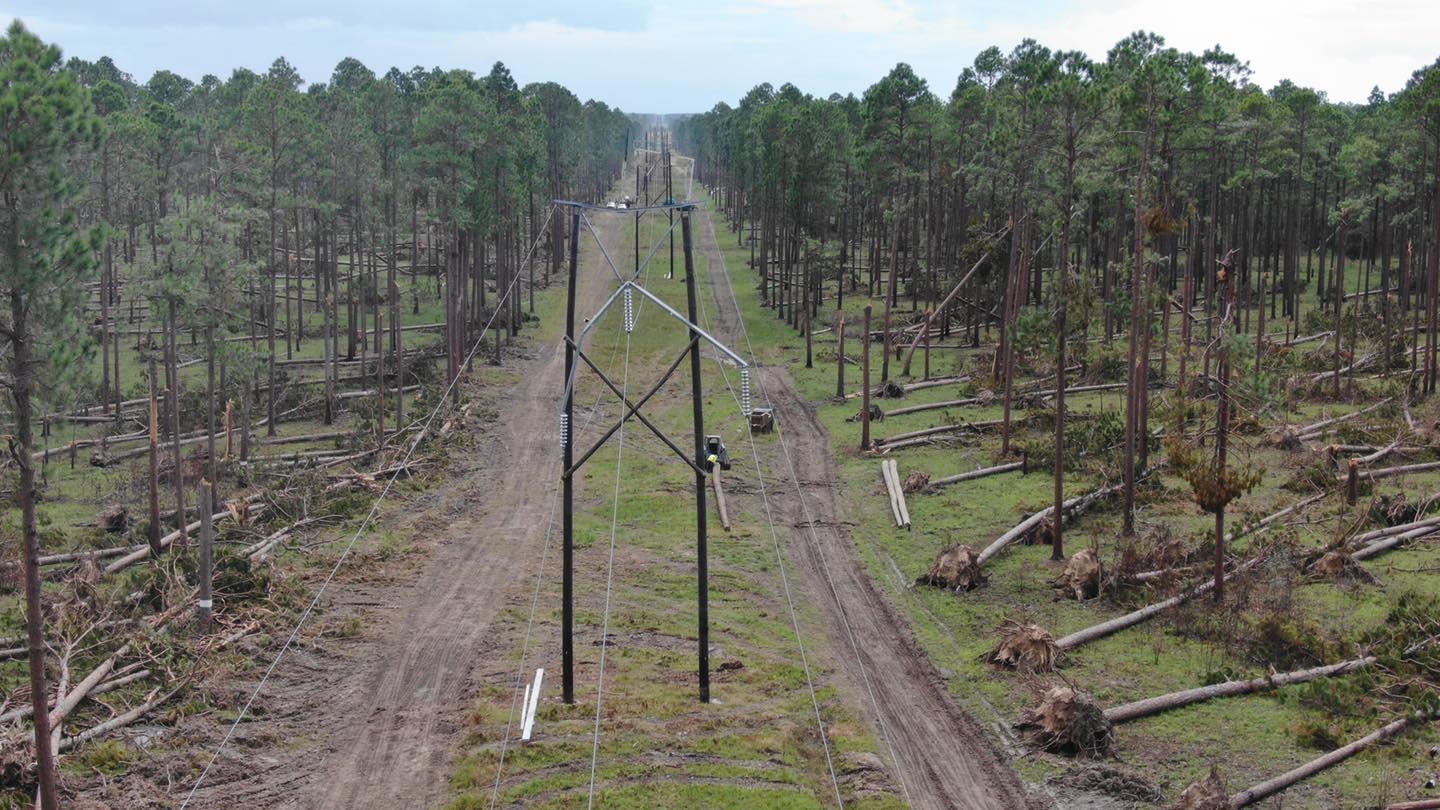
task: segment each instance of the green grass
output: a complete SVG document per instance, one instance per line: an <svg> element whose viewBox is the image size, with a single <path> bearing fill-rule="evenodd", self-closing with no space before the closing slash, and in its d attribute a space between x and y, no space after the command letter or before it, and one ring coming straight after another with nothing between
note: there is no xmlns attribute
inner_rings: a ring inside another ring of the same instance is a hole
<svg viewBox="0 0 1440 810"><path fill-rule="evenodd" d="M1051 503L1054 482L1046 469L988 477L908 499L915 529L908 533L893 526L876 459L858 452L859 425L845 421L859 412L859 401L835 404L835 332L815 337L816 369L803 368L804 339L757 300L747 248L737 246L718 213L716 225L734 289L762 362L785 363L831 435L852 536L871 575L910 617L922 647L938 668L951 674L949 687L957 702L982 720L1010 722L1034 702L1046 679L997 671L980 660L996 641L995 628L1005 618L1029 617L1058 636L1122 613L1128 607L1058 599L1048 583L1061 568L1048 560L1048 547L1014 547L990 562L988 586L964 596L910 585L942 549L960 542L982 547L1026 515ZM1317 755L1297 741L1302 726L1324 716L1296 698L1299 686L1278 693L1218 701L1121 726L1117 751L1121 763L1150 763L1138 773L1159 783L1169 798L1217 762L1233 789L1275 775ZM1063 678L1092 693L1102 706L1199 685L1214 672L1263 675L1263 664L1217 642L1195 639L1175 622L1193 619L1180 615L1160 618L1082 648L1064 661ZM1380 623L1396 597L1409 590L1433 592L1433 569L1440 561L1435 543L1426 542L1366 564L1380 579L1374 587L1297 582L1290 610L1342 646ZM1398 744L1368 752L1287 792L1286 800L1301 806L1358 806L1403 798L1419 789L1412 774L1429 766L1424 752L1440 738L1433 726L1406 734ZM1244 515L1259 517L1303 497L1282 487L1295 460L1291 454L1264 446L1262 434L1237 438L1234 458L1268 470L1263 486L1232 505L1230 526ZM933 478L997 463L999 438L986 435L896 452L903 476L921 469ZM1180 539L1213 532L1213 520L1190 503L1188 484L1167 474L1142 494L1141 525L1164 524ZM988 375L967 349L933 352L930 374L973 373L975 383L913 392L900 401L876 400L884 408L961 398L985 387ZM1070 551L1094 544L1107 562L1116 559L1120 533L1118 507L1095 508L1066 532ZM1268 533L1290 537L1301 547L1317 547L1332 537L1338 521L1352 519L1355 510L1330 501ZM998 401L990 407L971 406L896 417L872 425L873 436L1001 415ZM1269 411L1261 424L1267 430L1280 420L1301 424L1360 406L1302 400L1296 409ZM1412 502L1440 490L1440 475L1418 475L1381 482L1376 492L1404 492ZM1072 415L1124 409L1122 390L1068 397ZM1026 779L1037 782L1068 767L1068 760L1041 754L1018 762ZM1391 718L1359 715L1338 722L1342 740L1358 737ZM846 317L851 336L859 332L859 310L866 302L861 292L847 296ZM1096 478L1072 474L1066 480L1067 497L1093 489ZM1046 445L1049 433L1018 426L1016 442ZM860 390L859 365L846 369L846 391ZM1186 610L1203 618L1213 610L1204 599ZM1351 266L1346 289L1355 290L1361 270ZM879 380L880 345L872 353L873 378ZM822 312L816 330L832 325L834 312ZM852 336L846 353L857 358L862 348ZM1313 303L1312 293L1302 296L1302 315ZM910 318L904 297L897 312ZM1254 538L1236 544L1242 552Z"/></svg>

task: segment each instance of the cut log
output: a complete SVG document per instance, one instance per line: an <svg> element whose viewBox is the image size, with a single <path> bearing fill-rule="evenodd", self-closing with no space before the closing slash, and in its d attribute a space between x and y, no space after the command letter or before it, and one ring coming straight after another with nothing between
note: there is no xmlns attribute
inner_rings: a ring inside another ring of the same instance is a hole
<svg viewBox="0 0 1440 810"><path fill-rule="evenodd" d="M111 672L119 659L130 651L131 644L127 642L102 662L84 679L67 692L63 698L57 699L55 706L50 712L51 740L52 750L58 750L65 720L69 715Z"/></svg>
<svg viewBox="0 0 1440 810"><path fill-rule="evenodd" d="M1351 363L1351 364L1340 369L1320 373L1312 376L1312 383L1319 383L1339 375L1344 375L1368 366L1377 359L1376 353L1370 353Z"/></svg>
<svg viewBox="0 0 1440 810"><path fill-rule="evenodd" d="M891 479L894 483L896 497L904 527L909 530L913 527L905 496L905 490L898 472L898 462L893 459L889 459L891 475Z"/></svg>
<svg viewBox="0 0 1440 810"><path fill-rule="evenodd" d="M1234 808L1246 807L1278 793L1313 775L1321 772L1380 742L1390 738L1407 728L1415 722L1415 718L1404 717L1390 723L1363 737L1276 777L1257 784L1232 796L1230 802Z"/></svg>
<svg viewBox="0 0 1440 810"><path fill-rule="evenodd" d="M1364 465L1373 463L1383 458L1396 450L1400 445L1400 440L1399 439L1386 446L1377 449L1367 454L1354 459L1359 465Z"/></svg>
<svg viewBox="0 0 1440 810"><path fill-rule="evenodd" d="M899 526L903 526L900 512L897 503L895 493L895 487L890 477L890 473L888 460L882 460L880 471L882 475L882 480L885 487L888 500L892 515L892 520Z"/></svg>
<svg viewBox="0 0 1440 810"><path fill-rule="evenodd" d="M134 722L167 700L179 691L179 686L107 721L71 737L62 739L57 747L57 751L64 751L114 730L124 727Z"/></svg>
<svg viewBox="0 0 1440 810"><path fill-rule="evenodd" d="M717 510L721 521L722 527L727 531L731 531L731 526L719 469L717 468L711 472L710 477L715 494Z"/></svg>
<svg viewBox="0 0 1440 810"><path fill-rule="evenodd" d="M980 403L982 398L978 397L965 398L910 406L883 412L884 418L889 418L916 413L971 405Z"/></svg>
<svg viewBox="0 0 1440 810"><path fill-rule="evenodd" d="M1346 674L1368 668L1378 661L1373 655L1334 664L1277 674L1248 680L1227 682L1180 691L1127 703L1104 710L1106 718L1116 725L1207 700L1266 691L1282 686Z"/></svg>
<svg viewBox="0 0 1440 810"><path fill-rule="evenodd" d="M114 561L101 570L103 574L112 574L142 560L150 554L149 544L136 547L134 551ZM264 509L264 505L258 502L262 495L256 494L243 499L237 507L244 508L249 515L256 514ZM163 536L160 540L161 548L167 547L182 535L179 530ZM233 518L232 513L227 507L226 511L212 515L212 521L219 521ZM187 533L198 531L201 523L197 520L186 526Z"/></svg>
<svg viewBox="0 0 1440 810"><path fill-rule="evenodd" d="M321 522L322 518L316 517L308 517L273 532L269 535L241 550L240 554L255 560L262 560L272 549L299 529Z"/></svg>
<svg viewBox="0 0 1440 810"><path fill-rule="evenodd" d="M881 470L889 498L893 516L897 527L910 529L910 522L908 512L905 502L902 484L899 477L897 463L892 459L884 459L882 463Z"/></svg>
<svg viewBox="0 0 1440 810"><path fill-rule="evenodd" d="M912 383L905 387L909 391L914 391L967 382L973 378L968 375L963 376L953 376L922 381ZM857 391L846 394L846 400L863 397L864 391ZM872 396L879 396L879 388L872 391Z"/></svg>
<svg viewBox="0 0 1440 810"><path fill-rule="evenodd" d="M1350 558L1356 562L1368 559L1411 540L1433 534L1440 531L1440 527L1431 525L1421 527L1374 541L1351 553Z"/></svg>

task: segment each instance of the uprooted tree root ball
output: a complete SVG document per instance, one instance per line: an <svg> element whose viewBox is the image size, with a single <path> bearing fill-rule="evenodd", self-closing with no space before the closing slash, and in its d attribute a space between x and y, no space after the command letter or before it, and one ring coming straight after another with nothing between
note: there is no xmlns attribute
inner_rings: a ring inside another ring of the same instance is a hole
<svg viewBox="0 0 1440 810"><path fill-rule="evenodd" d="M917 470L909 473L904 482L902 488L906 494L913 494L925 492L929 488L930 476L922 471Z"/></svg>
<svg viewBox="0 0 1440 810"><path fill-rule="evenodd" d="M917 579L917 584L929 585L948 589L957 592L970 591L986 583L986 579L978 563L978 553L970 545L956 545L947 549L940 554L927 573Z"/></svg>
<svg viewBox="0 0 1440 810"><path fill-rule="evenodd" d="M1326 552L1308 566L1308 571L1311 576L1318 580L1339 582L1343 581L1369 583L1375 583L1375 578L1349 554L1340 550L1332 550Z"/></svg>
<svg viewBox="0 0 1440 810"><path fill-rule="evenodd" d="M1087 696L1067 686L1058 686L1047 690L1038 705L1026 711L1016 725L1031 743L1047 751L1075 756L1094 757L1102 756L1108 749L1111 741L1111 724L1100 707Z"/></svg>
<svg viewBox="0 0 1440 810"><path fill-rule="evenodd" d="M1046 673L1054 670L1058 656L1058 651L1053 636L1047 631L1033 623L1007 619L1001 627L1001 643L986 655L986 661L1008 668L1030 673Z"/></svg>
<svg viewBox="0 0 1440 810"><path fill-rule="evenodd" d="M904 386L894 380L890 380L882 384L879 388L877 394L880 398L897 399L904 398L906 394L906 390Z"/></svg>
<svg viewBox="0 0 1440 810"><path fill-rule="evenodd" d="M1183 790L1171 810L1231 810L1228 791L1214 766L1205 778L1191 784Z"/></svg>
<svg viewBox="0 0 1440 810"><path fill-rule="evenodd" d="M1064 571L1052 582L1056 589L1066 596L1081 601L1093 598L1099 595L1103 578L1103 567L1094 548L1085 548L1071 557L1067 562Z"/></svg>

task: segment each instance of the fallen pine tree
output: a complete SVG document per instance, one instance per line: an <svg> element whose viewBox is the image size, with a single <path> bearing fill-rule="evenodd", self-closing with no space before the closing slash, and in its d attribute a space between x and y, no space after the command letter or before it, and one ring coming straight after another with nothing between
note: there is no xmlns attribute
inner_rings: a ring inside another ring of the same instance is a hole
<svg viewBox="0 0 1440 810"><path fill-rule="evenodd" d="M1390 738L1419 722L1427 722L1435 716L1427 713L1408 716L1397 719L1350 743L1327 753L1280 775L1252 786L1230 797L1230 805L1235 808L1246 807L1283 791L1303 780L1330 768L1372 746Z"/></svg>
<svg viewBox="0 0 1440 810"><path fill-rule="evenodd" d="M1277 446L1288 448L1298 448L1300 443L1318 438L1324 431L1338 424L1360 416L1378 409L1391 402L1393 398L1387 397L1367 407L1339 416L1321 420L1304 426L1284 426L1271 435L1270 442Z"/></svg>
<svg viewBox="0 0 1440 810"><path fill-rule="evenodd" d="M1104 710L1105 717L1113 724L1123 723L1213 699L1243 695L1350 673L1362 670L1374 665L1378 661L1374 655L1333 664L1282 673L1275 673L1259 678L1226 682L1174 692L1123 704Z"/></svg>
<svg viewBox="0 0 1440 810"><path fill-rule="evenodd" d="M902 386L904 392L916 391L948 385L968 382L973 378L969 375L938 378L910 383ZM863 397L863 390L846 394L846 400ZM872 396L880 397L882 391L882 387L876 387L872 392Z"/></svg>
<svg viewBox="0 0 1440 810"><path fill-rule="evenodd" d="M1046 507L1035 512L996 539L978 555L977 564L982 566L1007 546L1025 537L1040 528L1042 524L1053 515L1054 507ZM1121 490L1123 485L1115 484L1102 487L1088 494L1067 500L1062 504L1062 516L1066 519L1073 519L1104 498Z"/></svg>
<svg viewBox="0 0 1440 810"><path fill-rule="evenodd" d="M1050 671L1059 654L1139 624L1165 611L1180 605L1214 588L1216 580L1208 578L1204 581L1163 601L1147 605L1124 615L1096 624L1057 639L1047 631L1033 624L1008 623L1002 627L1000 644L987 657L993 663L1012 668L1039 672ZM1255 557L1224 575L1226 581L1258 564L1264 557ZM1025 664L1027 659L1046 663L1051 669L1034 669ZM1044 655L1033 651L1037 648L1046 648ZM1017 649L1023 651L1023 655L1015 655Z"/></svg>
<svg viewBox="0 0 1440 810"><path fill-rule="evenodd" d="M986 420L978 422L965 422L928 428L894 435L889 437L873 439L872 446L878 453L929 442L932 437L945 434L966 431L976 432L1000 426L1004 420Z"/></svg>
<svg viewBox="0 0 1440 810"><path fill-rule="evenodd" d="M997 465L941 478L929 480L927 489L932 490L969 480L973 480L998 474L1015 471L1028 472L1028 457L1020 461Z"/></svg>
<svg viewBox="0 0 1440 810"><path fill-rule="evenodd" d="M1037 531L1053 514L1053 508L1045 508L1035 512L1003 534L978 554L968 545L956 545L942 551L927 573L917 579L917 583L950 589L958 592L971 590L986 581L981 571L984 564L1007 546ZM1063 517L1068 520L1077 516L1102 499L1120 490L1122 485L1117 484L1103 487L1089 494L1070 499L1064 503Z"/></svg>
<svg viewBox="0 0 1440 810"><path fill-rule="evenodd" d="M1321 492L1303 499L1266 516L1254 522L1241 525L1225 535L1226 545L1241 537L1261 532L1280 519L1298 512L1306 507L1323 500L1331 494L1327 492ZM1124 580L1128 582L1141 583L1161 578L1169 574L1175 573L1177 569L1161 569L1125 575Z"/></svg>

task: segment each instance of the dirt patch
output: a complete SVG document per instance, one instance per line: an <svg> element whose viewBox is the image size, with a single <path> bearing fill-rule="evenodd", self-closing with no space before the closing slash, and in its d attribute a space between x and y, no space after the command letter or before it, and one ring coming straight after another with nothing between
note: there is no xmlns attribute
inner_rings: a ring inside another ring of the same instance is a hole
<svg viewBox="0 0 1440 810"><path fill-rule="evenodd" d="M1157 803L1163 800L1163 794L1157 786L1144 779L1105 765L1090 764L1070 769L1048 780L1048 784L1101 795L1127 803L1136 803L1140 802Z"/></svg>

